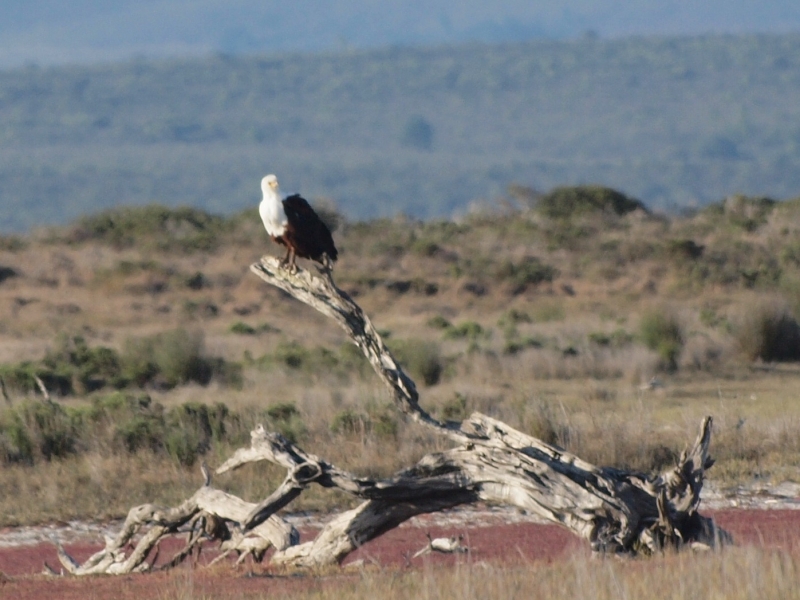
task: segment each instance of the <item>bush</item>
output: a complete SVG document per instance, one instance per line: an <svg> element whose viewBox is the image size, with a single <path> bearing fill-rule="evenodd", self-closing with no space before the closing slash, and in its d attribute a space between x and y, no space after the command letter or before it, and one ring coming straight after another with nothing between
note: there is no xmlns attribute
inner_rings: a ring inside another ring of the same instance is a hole
<svg viewBox="0 0 800 600"><path fill-rule="evenodd" d="M241 321L238 321L230 326L229 331L232 333L243 335L255 335L257 332L256 328Z"/></svg>
<svg viewBox="0 0 800 600"><path fill-rule="evenodd" d="M540 338L531 336L520 338L516 336L511 336L506 339L503 348L503 353L509 355L514 355L519 353L528 348L541 348L546 345L546 341Z"/></svg>
<svg viewBox="0 0 800 600"><path fill-rule="evenodd" d="M346 409L337 413L334 417L331 423L330 428L333 433L346 436L363 435L367 434L370 429L370 421L367 415L356 411L352 409Z"/></svg>
<svg viewBox="0 0 800 600"><path fill-rule="evenodd" d="M18 276L19 274L14 268L8 267L0 265L0 283L2 283L6 280Z"/></svg>
<svg viewBox="0 0 800 600"><path fill-rule="evenodd" d="M339 360L333 351L320 346L310 349L295 341L281 342L276 348L274 352L268 361L280 364L295 370L316 371L329 370L339 366Z"/></svg>
<svg viewBox="0 0 800 600"><path fill-rule="evenodd" d="M472 321L465 321L456 326L452 326L445 330L444 337L448 339L466 339L473 341L483 337L487 337L489 332L486 331L479 323Z"/></svg>
<svg viewBox="0 0 800 600"><path fill-rule="evenodd" d="M194 464L199 456L209 451L215 443L241 443L246 437L240 415L233 413L222 403L211 405L189 402L167 410L148 396L115 392L108 395L94 397L90 405L77 408L67 407L51 402L29 401L20 404L0 414L0 463L21 462L34 463L40 460L51 460L73 454L90 451L119 454L134 453L143 451L164 454L184 465ZM283 421L300 421L294 412ZM294 431L303 431L302 426L294 423ZM260 419L267 415L255 415Z"/></svg>
<svg viewBox="0 0 800 600"><path fill-rule="evenodd" d="M731 225L749 232L753 232L766 222L778 202L768 197L750 197L742 195L731 195L720 203L709 205L704 212L713 218L722 217Z"/></svg>
<svg viewBox="0 0 800 600"><path fill-rule="evenodd" d="M78 438L76 424L67 411L55 402L26 401L5 413L0 423L1 447L6 462L32 462L36 459L50 460L64 457L77 451L78 447Z"/></svg>
<svg viewBox="0 0 800 600"><path fill-rule="evenodd" d="M442 406L441 413L442 418L446 420L463 421L467 416L467 397L463 394L456 392L453 397Z"/></svg>
<svg viewBox="0 0 800 600"><path fill-rule="evenodd" d="M90 348L85 339L81 336L70 337L65 335L60 335L53 350L47 352L42 362L53 374L60 374L70 379L70 391L80 393L90 392L102 388L108 383L118 387L124 386L122 375L119 355L115 350L101 346Z"/></svg>
<svg viewBox="0 0 800 600"><path fill-rule="evenodd" d="M638 210L646 211L644 205L638 200L630 198L618 191L598 185L581 185L579 186L571 186L557 187L539 198L536 203L536 210L545 216L554 219L569 219L576 216L598 212L620 216Z"/></svg>
<svg viewBox="0 0 800 600"><path fill-rule="evenodd" d="M90 348L83 337L58 335L54 348L48 351L40 363L27 361L13 365L0 365L0 374L8 386L24 393L39 393L38 377L49 393L63 396L75 393L83 393L93 391L108 385L122 387L126 384L122 377L119 356L113 349L102 347Z"/></svg>
<svg viewBox="0 0 800 600"><path fill-rule="evenodd" d="M42 382L50 394L69 395L73 391L71 378L69 373L55 372L45 366L27 361L13 365L0 365L0 374L7 386L25 394L34 393L39 393L39 386L36 380L37 376Z"/></svg>
<svg viewBox="0 0 800 600"><path fill-rule="evenodd" d="M520 323L532 323L532 319L528 313L517 309L511 309L502 315L498 321L499 326L504 329L515 326Z"/></svg>
<svg viewBox="0 0 800 600"><path fill-rule="evenodd" d="M231 226L221 217L215 216L198 209L189 207L170 208L159 205L117 207L115 208L82 218L70 228L66 236L67 241L71 243L80 243L91 240L103 242L118 248L123 248L148 242L159 250L189 253L199 251L207 252L216 249L221 242L221 236Z"/></svg>
<svg viewBox="0 0 800 600"><path fill-rule="evenodd" d="M340 345L336 351L320 346L309 348L295 341L283 341L278 344L273 352L262 356L256 362L259 368L265 370L280 368L315 376L322 375L335 377L342 381L347 381L354 375L363 376L371 370L369 364L365 359L360 349L352 343L346 342Z"/></svg>
<svg viewBox="0 0 800 600"><path fill-rule="evenodd" d="M542 263L538 258L532 257L526 257L521 262L517 263L506 261L499 266L495 271L495 277L500 280L508 281L512 284L515 293L523 292L529 285L536 285L545 282L551 282L558 276L559 272L555 267Z"/></svg>
<svg viewBox="0 0 800 600"><path fill-rule="evenodd" d="M633 340L633 336L623 329L619 328L611 333L597 332L593 332L588 335L588 338L590 342L599 346L620 348L630 344Z"/></svg>
<svg viewBox="0 0 800 600"><path fill-rule="evenodd" d="M441 315L437 315L427 320L427 325L432 328L446 330L452 327L452 323Z"/></svg>
<svg viewBox="0 0 800 600"><path fill-rule="evenodd" d="M22 237L14 235L0 235L0 251L17 252L24 250L29 244L28 240Z"/></svg>
<svg viewBox="0 0 800 600"><path fill-rule="evenodd" d="M668 240L666 246L666 252L669 258L679 264L682 264L688 261L695 261L701 257L705 248L694 241L690 239L675 239L673 240Z"/></svg>
<svg viewBox="0 0 800 600"><path fill-rule="evenodd" d="M444 368L444 364L438 345L434 343L415 339L407 339L405 340L392 340L389 346L401 364L407 368L412 377L420 379L428 386L436 385L440 381Z"/></svg>
<svg viewBox="0 0 800 600"><path fill-rule="evenodd" d="M781 304L773 302L764 302L747 311L735 331L735 337L742 352L751 360L759 359L765 361L795 361L800 360L800 326L787 307Z"/></svg>
<svg viewBox="0 0 800 600"><path fill-rule="evenodd" d="M143 387L151 384L163 388L170 388L192 381L206 386L213 376L224 385L239 387L242 383L241 366L219 358L207 357L204 352L202 332L191 333L178 329L153 336L126 340L121 354L107 347L90 347L82 336L59 335L53 348L47 352L41 363L29 362L0 366L0 375L8 386L26 393L37 393L39 389L38 377L50 394L66 395L87 393L107 387L121 389L131 386Z"/></svg>
<svg viewBox="0 0 800 600"><path fill-rule="evenodd" d="M375 435L381 438L396 438L398 433L399 428L397 420L393 414L387 411L383 411L372 416L372 429Z"/></svg>
<svg viewBox="0 0 800 600"><path fill-rule="evenodd" d="M293 402L277 403L267 410L267 414L273 427L285 437L291 441L296 443L305 435L306 431L305 425L302 421L298 410Z"/></svg>
<svg viewBox="0 0 800 600"><path fill-rule="evenodd" d="M194 464L198 456L208 451L212 442L224 439L226 434L225 421L228 416L228 409L224 404L218 403L212 406L196 403L186 403L171 410L167 415L166 426L167 433L164 440L164 445L167 453L181 464L187 466Z"/></svg>
<svg viewBox="0 0 800 600"><path fill-rule="evenodd" d="M203 335L201 331L189 332L182 328L148 337L127 339L121 359L123 376L141 387L152 383L159 387L170 388L190 382L207 385L216 371L220 371L225 364L221 359L213 359L205 356Z"/></svg>
<svg viewBox="0 0 800 600"><path fill-rule="evenodd" d="M675 316L661 311L655 311L644 314L640 322L640 335L643 342L648 348L657 352L663 363L664 367L671 371L677 369L677 361L684 342L684 338L681 326Z"/></svg>

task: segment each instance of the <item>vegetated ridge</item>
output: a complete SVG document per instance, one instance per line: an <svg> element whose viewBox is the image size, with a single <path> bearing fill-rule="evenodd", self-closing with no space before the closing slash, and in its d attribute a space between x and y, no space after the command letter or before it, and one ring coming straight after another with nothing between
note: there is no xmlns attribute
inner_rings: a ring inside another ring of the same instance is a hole
<svg viewBox="0 0 800 600"><path fill-rule="evenodd" d="M258 201L257 183L266 172L278 173L287 191L333 199L347 218L360 219L407 214L420 219L465 213L471 203L494 201L511 181L542 190L558 185L592 182L618 188L656 208L700 206L734 193L790 198L800 191L800 109L794 99L800 95L800 35L788 34L604 40L589 38L565 42L531 42L497 45L472 44L426 49L399 48L315 55L217 56L204 59L157 61L140 60L99 66L49 68L29 67L0 73L0 232L24 231L36 225L65 223L87 213L124 204L188 205L228 215Z"/></svg>

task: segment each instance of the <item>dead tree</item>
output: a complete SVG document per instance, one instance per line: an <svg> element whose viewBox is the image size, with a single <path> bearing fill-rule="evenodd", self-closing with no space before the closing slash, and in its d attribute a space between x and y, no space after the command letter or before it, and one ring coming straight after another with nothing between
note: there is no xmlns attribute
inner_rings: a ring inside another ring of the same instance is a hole
<svg viewBox="0 0 800 600"><path fill-rule="evenodd" d="M548 521L562 525L588 541L597 553L652 554L666 547L716 547L731 537L698 511L705 471L714 464L709 455L712 419L706 416L694 444L684 451L675 467L655 476L594 465L478 412L463 422L440 422L421 408L415 384L399 366L364 312L346 293L336 287L329 273L321 277L302 270L290 274L271 256L250 267L256 275L337 322L361 350L390 391L395 405L417 423L455 443L451 450L429 454L413 466L383 480L357 477L300 448L280 435L259 427L251 433L251 447L239 449L215 471L220 476L248 463L267 460L288 470L284 482L257 506L211 487L207 471L203 487L177 508L161 508L148 504L131 509L120 535L106 542L106 548L79 565L60 550L61 563L71 574L122 573L151 569L147 556L163 537L181 532L187 534L187 544L167 565L178 564L205 540L219 540L223 555L236 551L241 560L249 554L260 560L270 546L275 549L270 562L307 568L338 563L355 549L413 516L480 501L513 505ZM312 484L338 489L364 500L358 507L341 513L324 527L314 540L300 544L296 531L276 514ZM128 555L124 550L142 529L147 531Z"/></svg>

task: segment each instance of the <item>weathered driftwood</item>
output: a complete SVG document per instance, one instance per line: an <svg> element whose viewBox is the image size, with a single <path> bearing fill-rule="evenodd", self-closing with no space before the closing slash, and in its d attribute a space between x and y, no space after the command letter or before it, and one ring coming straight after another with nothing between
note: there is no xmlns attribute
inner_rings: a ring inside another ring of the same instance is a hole
<svg viewBox="0 0 800 600"><path fill-rule="evenodd" d="M250 267L262 279L335 320L359 346L389 390L397 407L417 422L457 443L455 448L423 457L417 464L382 481L358 477L304 451L276 433L267 432L261 425L251 435L251 447L240 449L215 471L221 475L250 462L268 460L288 470L284 483L257 506L210 487L208 475L204 486L180 506L169 510L147 505L131 509L122 532L103 549L80 566L60 551L63 566L73 574L130 572L149 568L145 558L159 540L180 530L188 531L187 546L170 561L170 566L186 558L205 539L219 540L224 553L236 551L242 558L249 554L260 560L267 548L275 547L271 562L309 568L339 562L353 550L413 516L479 501L514 505L544 519L563 525L590 542L593 551L607 553L654 553L667 546L715 546L731 538L697 511L705 472L713 463L709 456L712 418L704 418L697 439L672 469L656 477L594 465L478 412L462 423L440 422L421 408L415 384L399 366L360 307L334 284L328 272L322 278L302 270L293 273L281 268L276 258L266 257ZM357 508L342 513L322 529L314 540L299 545L296 531L275 515L312 484L338 489L364 500ZM124 548L145 525L151 527L127 557Z"/></svg>
<svg viewBox="0 0 800 600"><path fill-rule="evenodd" d="M202 542L209 540L219 541L221 551L225 554L236 552L242 560L250 554L259 560L270 547L281 550L299 542L299 534L295 528L276 515L264 520L258 527L252 529L246 536L235 530L231 531L228 524L242 522L254 508L253 504L210 486L210 478L206 475L206 483L178 507L167 508L151 504L140 505L130 510L121 530L116 537L105 539L105 547L80 564L73 560L59 544L58 557L65 570L72 575L107 574L119 574L148 571L152 563L145 560L161 540L182 530L187 536L187 545L168 562L168 566L174 566L189 556L195 548L200 549ZM125 551L143 529L145 534L138 539L130 553Z"/></svg>

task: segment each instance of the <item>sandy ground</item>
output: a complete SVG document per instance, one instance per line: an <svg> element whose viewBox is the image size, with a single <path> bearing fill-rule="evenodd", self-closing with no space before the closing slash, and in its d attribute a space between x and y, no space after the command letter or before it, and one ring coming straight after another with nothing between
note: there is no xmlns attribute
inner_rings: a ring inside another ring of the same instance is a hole
<svg viewBox="0 0 800 600"><path fill-rule="evenodd" d="M316 589L328 583L354 577L360 566L399 569L454 565L457 561L484 562L549 562L588 552L588 545L560 526L536 522L515 509L472 507L416 518L370 542L348 557L342 570L323 576L297 576L261 565L233 566L233 560L210 569L201 569L186 565L171 573L84 578L42 576L44 564L59 567L53 540L59 540L75 559L82 561L102 547L102 534L114 534L119 523L93 524L82 523L56 524L45 527L8 529L0 532L0 598L23 600L103 598L119 599L180 596L187 594L245 597L249 595L288 594L306 589ZM737 544L793 551L800 549L800 485L785 484L771 489L748 488L721 493L710 490L704 495L703 513L714 518L720 526L732 533ZM434 537L460 536L469 553L452 555L434 553L413 557L427 542L426 533ZM313 538L326 519L314 515L290 515L291 519L301 531L303 541ZM179 547L180 540L162 547L161 561ZM204 552L200 562L205 563L214 557L213 547Z"/></svg>

